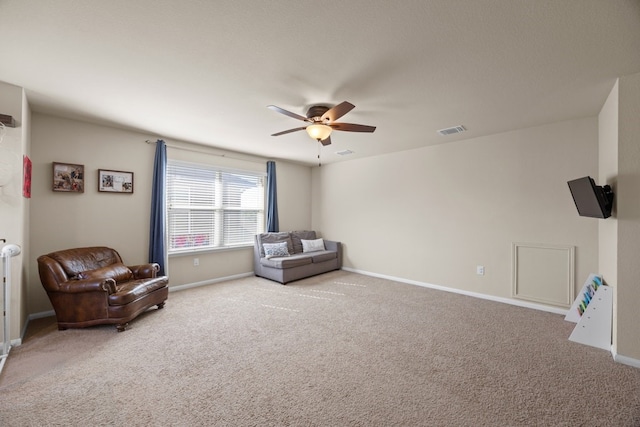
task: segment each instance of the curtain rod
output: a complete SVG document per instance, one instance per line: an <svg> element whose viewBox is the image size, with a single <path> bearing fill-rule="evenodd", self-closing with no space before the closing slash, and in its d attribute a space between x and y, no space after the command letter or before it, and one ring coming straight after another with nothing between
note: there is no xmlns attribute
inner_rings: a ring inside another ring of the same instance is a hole
<svg viewBox="0 0 640 427"><path fill-rule="evenodd" d="M267 161L250 160L242 158L230 156L224 153L213 153L205 149L189 148L171 144L167 144L165 140L165 145L168 147L181 150L203 154L206 154L230 159L251 162L263 164ZM144 141L148 144L157 142L148 139Z"/></svg>

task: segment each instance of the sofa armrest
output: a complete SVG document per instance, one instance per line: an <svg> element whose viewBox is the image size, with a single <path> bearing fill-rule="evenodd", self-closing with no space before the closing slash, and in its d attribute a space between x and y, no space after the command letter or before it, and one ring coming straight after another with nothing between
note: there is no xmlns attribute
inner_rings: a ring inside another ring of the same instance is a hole
<svg viewBox="0 0 640 427"><path fill-rule="evenodd" d="M160 269L159 264L155 263L150 263L146 264L131 266L127 266L132 272L135 279L148 278L155 278Z"/></svg>
<svg viewBox="0 0 640 427"><path fill-rule="evenodd" d="M331 251L337 251L339 250L340 242L327 240L324 240L325 249Z"/></svg>
<svg viewBox="0 0 640 427"><path fill-rule="evenodd" d="M106 292L109 294L115 293L115 280L111 279L82 279L80 280L71 280L61 283L58 290L65 293L101 292Z"/></svg>
<svg viewBox="0 0 640 427"><path fill-rule="evenodd" d="M343 254L341 242L328 240L324 240L325 248L326 250L333 251L337 252L338 264L341 268L342 262Z"/></svg>

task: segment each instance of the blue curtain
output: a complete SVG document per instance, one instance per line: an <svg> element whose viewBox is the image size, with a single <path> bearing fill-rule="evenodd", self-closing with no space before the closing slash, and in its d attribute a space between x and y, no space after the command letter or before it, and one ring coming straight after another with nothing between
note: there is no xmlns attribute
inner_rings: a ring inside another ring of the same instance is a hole
<svg viewBox="0 0 640 427"><path fill-rule="evenodd" d="M273 161L267 161L267 200L268 204L267 209L267 232L279 232L277 201L276 170L276 163Z"/></svg>
<svg viewBox="0 0 640 427"><path fill-rule="evenodd" d="M156 147L153 177L152 190L150 232L149 262L154 262L160 265L159 275L165 275L165 262L166 258L165 235L165 182L167 163L166 146L164 140L157 140Z"/></svg>

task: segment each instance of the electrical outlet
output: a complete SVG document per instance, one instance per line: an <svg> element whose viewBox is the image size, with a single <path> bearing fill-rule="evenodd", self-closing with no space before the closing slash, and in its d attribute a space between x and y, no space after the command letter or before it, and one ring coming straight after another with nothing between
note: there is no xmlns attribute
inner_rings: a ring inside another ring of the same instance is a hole
<svg viewBox="0 0 640 427"><path fill-rule="evenodd" d="M194 258L193 263L194 266L199 266L199 258Z"/></svg>
<svg viewBox="0 0 640 427"><path fill-rule="evenodd" d="M477 271L477 275L484 275L484 266L478 265L477 268L476 273Z"/></svg>

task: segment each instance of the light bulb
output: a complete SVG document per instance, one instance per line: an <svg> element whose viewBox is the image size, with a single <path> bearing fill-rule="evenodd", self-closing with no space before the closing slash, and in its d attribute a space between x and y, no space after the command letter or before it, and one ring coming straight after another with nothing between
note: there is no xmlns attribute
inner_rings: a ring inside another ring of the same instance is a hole
<svg viewBox="0 0 640 427"><path fill-rule="evenodd" d="M323 124L314 124L307 126L306 131L310 137L316 140L323 140L330 136L332 129L330 126Z"/></svg>

